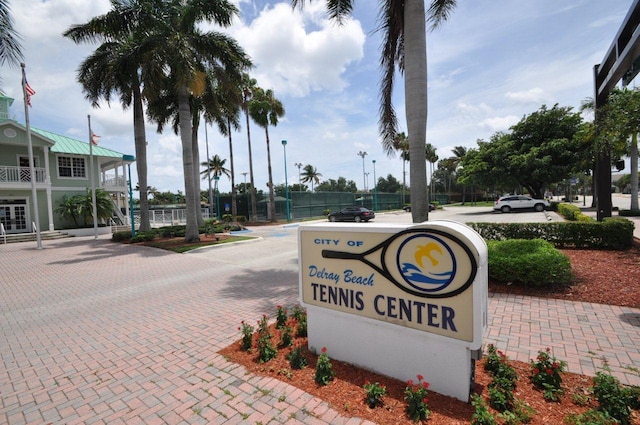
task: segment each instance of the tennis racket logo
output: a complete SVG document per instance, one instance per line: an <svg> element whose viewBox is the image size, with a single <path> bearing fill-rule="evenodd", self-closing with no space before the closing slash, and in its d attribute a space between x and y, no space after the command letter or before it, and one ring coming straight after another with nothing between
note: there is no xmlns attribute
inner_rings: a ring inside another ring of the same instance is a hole
<svg viewBox="0 0 640 425"><path fill-rule="evenodd" d="M470 248L455 236L439 230L415 227L397 233L364 252L354 252L322 250L322 258L349 260L357 260L367 265L405 292L425 298L447 298L460 294L472 285L477 272L477 261Z"/></svg>

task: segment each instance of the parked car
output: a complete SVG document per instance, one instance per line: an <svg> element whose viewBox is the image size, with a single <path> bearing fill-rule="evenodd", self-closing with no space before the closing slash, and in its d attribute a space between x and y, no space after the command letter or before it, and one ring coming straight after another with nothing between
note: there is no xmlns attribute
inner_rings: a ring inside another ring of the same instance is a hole
<svg viewBox="0 0 640 425"><path fill-rule="evenodd" d="M359 222L363 221L367 222L375 217L375 213L367 208L361 207L347 207L337 212L331 213L328 216L328 220L332 222L341 221L352 221Z"/></svg>
<svg viewBox="0 0 640 425"><path fill-rule="evenodd" d="M436 209L436 205L431 203L429 205L429 211L433 211ZM411 212L411 205L407 205L402 208L407 212Z"/></svg>
<svg viewBox="0 0 640 425"><path fill-rule="evenodd" d="M524 209L531 209L540 212L550 207L550 203L546 200L542 199L536 199L523 195L508 195L500 198L494 202L493 210L507 213L513 210Z"/></svg>

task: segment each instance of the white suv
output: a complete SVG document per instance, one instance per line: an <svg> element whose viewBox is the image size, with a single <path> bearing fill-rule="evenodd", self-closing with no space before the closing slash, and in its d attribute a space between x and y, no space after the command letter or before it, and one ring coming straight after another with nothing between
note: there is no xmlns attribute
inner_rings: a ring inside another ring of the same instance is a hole
<svg viewBox="0 0 640 425"><path fill-rule="evenodd" d="M538 212L540 212L550 207L550 203L546 200L542 199L535 199L528 196L520 195L507 195L509 196L504 196L495 201L493 209L505 213L518 209L532 209Z"/></svg>

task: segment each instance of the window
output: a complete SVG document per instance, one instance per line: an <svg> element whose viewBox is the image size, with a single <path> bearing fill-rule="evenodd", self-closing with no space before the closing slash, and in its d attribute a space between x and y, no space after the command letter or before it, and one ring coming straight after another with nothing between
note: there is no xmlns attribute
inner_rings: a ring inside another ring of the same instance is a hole
<svg viewBox="0 0 640 425"><path fill-rule="evenodd" d="M78 178L86 178L86 174L85 159L80 157L69 157L59 156L58 159L58 173L59 177Z"/></svg>

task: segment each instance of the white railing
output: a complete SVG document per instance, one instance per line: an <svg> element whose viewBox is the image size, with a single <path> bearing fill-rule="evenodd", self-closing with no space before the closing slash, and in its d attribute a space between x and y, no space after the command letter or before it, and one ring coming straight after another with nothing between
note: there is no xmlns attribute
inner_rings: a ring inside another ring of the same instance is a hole
<svg viewBox="0 0 640 425"><path fill-rule="evenodd" d="M31 181L30 170L28 167L6 166L0 166L0 183L14 182L18 182L27 183ZM44 168L35 168L36 182L45 183L46 172Z"/></svg>
<svg viewBox="0 0 640 425"><path fill-rule="evenodd" d="M122 176L108 175L102 180L102 188L121 187L126 187L127 183L126 179Z"/></svg>
<svg viewBox="0 0 640 425"><path fill-rule="evenodd" d="M35 234L37 233L37 228L35 222L32 222L32 233Z"/></svg>
<svg viewBox="0 0 640 425"><path fill-rule="evenodd" d="M1 235L3 239L3 243L6 244L6 232L3 223L0 223L0 235Z"/></svg>

